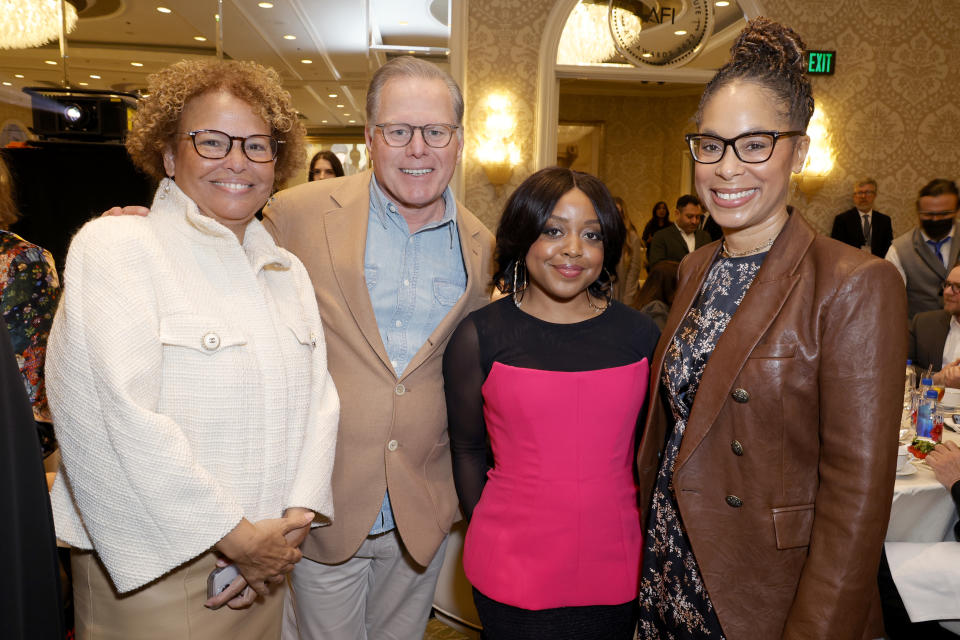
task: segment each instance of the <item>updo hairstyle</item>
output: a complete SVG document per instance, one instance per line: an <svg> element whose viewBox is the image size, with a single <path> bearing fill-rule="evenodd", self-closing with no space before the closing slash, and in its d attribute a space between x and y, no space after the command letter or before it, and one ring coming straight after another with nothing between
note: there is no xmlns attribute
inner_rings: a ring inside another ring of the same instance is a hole
<svg viewBox="0 0 960 640"><path fill-rule="evenodd" d="M513 279L515 264L525 280L526 273L525 258L532 244L538 239L558 202L563 195L575 188L583 192L592 203L600 223L604 255L603 269L597 279L587 288L590 294L598 298L608 297L620 258L626 230L613 198L603 181L589 174L557 166L541 169L526 179L509 197L496 232L495 267L493 282L499 292L514 294Z"/></svg>
<svg viewBox="0 0 960 640"><path fill-rule="evenodd" d="M696 116L697 125L701 124L704 107L717 90L736 81L751 82L771 92L778 100L777 106L793 128L805 131L814 110L814 103L810 81L805 74L805 46L801 38L794 30L764 17L757 17L748 23L731 48L731 59L718 71L707 85L701 98Z"/></svg>

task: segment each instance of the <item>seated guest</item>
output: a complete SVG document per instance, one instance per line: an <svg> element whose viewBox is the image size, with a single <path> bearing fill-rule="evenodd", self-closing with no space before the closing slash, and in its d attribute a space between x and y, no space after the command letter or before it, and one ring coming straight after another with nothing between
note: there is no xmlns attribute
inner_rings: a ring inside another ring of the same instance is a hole
<svg viewBox="0 0 960 640"><path fill-rule="evenodd" d="M918 313L910 323L910 336L908 344L908 356L919 369L926 370L931 367L935 372L933 378L935 384L950 387L960 387L960 265L952 269L943 284L943 309Z"/></svg>
<svg viewBox="0 0 960 640"><path fill-rule="evenodd" d="M855 183L853 194L854 207L835 216L831 233L831 237L855 247L870 251L876 256L885 257L893 238L891 219L886 215L872 209L877 193L877 182L872 178L865 178Z"/></svg>
<svg viewBox="0 0 960 640"><path fill-rule="evenodd" d="M25 388L31 403L42 453L46 456L53 452L56 446L47 403L43 372L46 343L60 294L59 282L53 260L49 252L8 231L8 227L19 218L13 199L11 176L4 162L0 158L0 310L13 347Z"/></svg>
<svg viewBox="0 0 960 640"><path fill-rule="evenodd" d="M66 262L64 295L50 334L47 369L48 393L63 462L51 495L57 537L71 545L77 636L103 640L156 637L199 640L209 638L280 638L285 584L314 515L327 524L333 516L332 475L339 408L337 394L327 369L325 343L312 284L300 260L278 246L255 215L278 185L301 168L304 131L276 72L251 62L186 59L151 76L149 97L142 99L125 146L136 166L161 182L148 216L101 217L85 224L72 240ZM208 599L208 574L231 563L239 573L224 591Z"/></svg>
<svg viewBox="0 0 960 640"><path fill-rule="evenodd" d="M653 235L657 232L669 226L669 208L666 202L662 201L658 201L654 206L652 212L652 216L645 226L642 232L641 237L647 251L649 251Z"/></svg>
<svg viewBox="0 0 960 640"><path fill-rule="evenodd" d="M651 268L647 278L637 294L632 306L653 318L659 329L662 330L670 310L677 286L679 262L665 260L658 263Z"/></svg>
<svg viewBox="0 0 960 640"><path fill-rule="evenodd" d="M309 172L308 181L320 180L344 176L344 170L338 157L331 150L323 150L316 153L311 159Z"/></svg>
<svg viewBox="0 0 960 640"><path fill-rule="evenodd" d="M921 189L916 203L918 220L918 226L895 239L886 255L886 259L897 267L906 286L908 301L908 316L912 319L918 312L941 309L943 305L941 283L946 279L948 268L956 264L960 253L960 242L953 242L953 238L958 235L957 213L960 202L960 193L955 183L945 179L934 179Z"/></svg>
<svg viewBox="0 0 960 640"><path fill-rule="evenodd" d="M680 197L677 202L676 211L676 222L654 234L648 256L648 263L650 267L663 260L681 261L684 256L712 241L709 235L706 231L699 229L701 210L701 204L697 196L688 194Z"/></svg>

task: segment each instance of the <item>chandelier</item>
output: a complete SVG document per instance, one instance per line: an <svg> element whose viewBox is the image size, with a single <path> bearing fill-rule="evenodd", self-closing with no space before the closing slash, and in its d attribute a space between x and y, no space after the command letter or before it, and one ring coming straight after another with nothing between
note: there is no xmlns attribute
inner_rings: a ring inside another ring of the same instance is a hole
<svg viewBox="0 0 960 640"><path fill-rule="evenodd" d="M601 64L610 62L618 57L618 50L611 34L608 18L609 10L608 2L597 3L596 0L588 2L581 0L570 13L561 35L558 50L557 63L573 65L582 64ZM642 27L641 20L629 14L626 18L630 27L639 32Z"/></svg>
<svg viewBox="0 0 960 640"><path fill-rule="evenodd" d="M61 0L0 0L0 49L22 49L40 46L58 38L60 34L61 18ZM63 2L63 7L66 13L66 31L70 32L77 26L77 12L74 6L68 2Z"/></svg>

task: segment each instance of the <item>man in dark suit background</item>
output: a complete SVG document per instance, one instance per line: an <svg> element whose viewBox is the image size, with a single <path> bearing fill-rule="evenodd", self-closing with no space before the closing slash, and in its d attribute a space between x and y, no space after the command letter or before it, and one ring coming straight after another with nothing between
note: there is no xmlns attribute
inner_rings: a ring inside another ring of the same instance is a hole
<svg viewBox="0 0 960 640"><path fill-rule="evenodd" d="M831 233L831 237L858 248L868 248L873 255L884 258L893 239L892 224L889 216L873 210L873 204L877 194L877 182L872 178L864 178L855 183L853 194L854 207L835 216Z"/></svg>
<svg viewBox="0 0 960 640"><path fill-rule="evenodd" d="M922 372L932 367L934 373L934 384L950 387L960 387L960 266L952 268L944 282L943 291L944 309L918 313L910 323L910 334L908 344L908 357Z"/></svg>
<svg viewBox="0 0 960 640"><path fill-rule="evenodd" d="M707 232L699 228L701 215L701 204L697 196L688 194L680 197L677 202L675 219L675 223L655 233L652 238L650 250L648 254L648 268L663 260L681 261L685 255L702 246L711 242L711 237Z"/></svg>

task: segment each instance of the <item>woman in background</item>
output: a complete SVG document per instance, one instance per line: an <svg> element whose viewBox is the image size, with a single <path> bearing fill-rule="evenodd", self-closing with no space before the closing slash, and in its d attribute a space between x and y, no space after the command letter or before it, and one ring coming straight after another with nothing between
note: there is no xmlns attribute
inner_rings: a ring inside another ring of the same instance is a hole
<svg viewBox="0 0 960 640"><path fill-rule="evenodd" d="M882 636L876 574L892 499L906 350L906 300L902 281L892 264L819 234L798 213L787 208L791 174L801 171L810 141L804 133L814 109L810 83L804 72L804 46L796 32L764 18L752 19L732 47L732 58L706 86L696 117L698 133L686 136L695 164L696 191L724 232L723 242L694 251L681 262L678 290L654 359L650 414L637 461L646 534L640 595L640 638L664 640L702 637L750 640L757 638L874 638Z"/></svg>
<svg viewBox="0 0 960 640"><path fill-rule="evenodd" d="M308 181L320 180L344 176L344 170L338 157L331 150L321 150L314 155L309 164L309 172Z"/></svg>
<svg viewBox="0 0 960 640"><path fill-rule="evenodd" d="M642 239L648 252L652 241L652 236L658 231L669 226L669 208L665 201L658 201L654 206L652 212L652 217L645 226L642 233Z"/></svg>
<svg viewBox="0 0 960 640"><path fill-rule="evenodd" d="M675 295L677 284L677 274L679 263L674 261L663 260L651 267L648 276L643 285L639 290L632 306L650 316L662 331Z"/></svg>
<svg viewBox="0 0 960 640"><path fill-rule="evenodd" d="M6 164L0 156L0 309L32 407L42 454L45 458L57 448L47 402L44 378L44 366L47 340L60 295L60 287L53 259L49 252L8 231L9 226L17 221L18 215L14 202L12 179Z"/></svg>
<svg viewBox="0 0 960 640"><path fill-rule="evenodd" d="M255 216L277 185L300 169L304 131L276 72L251 62L191 60L172 65L151 77L149 97L141 101L126 145L135 165L161 182L148 216L103 217L87 223L72 240L65 270L65 293L49 339L48 392L62 452L62 466L51 496L58 537L73 546L72 563L78 638L121 639L279 638L285 586L283 577L301 557L298 547L314 518L327 522L333 514L331 485L339 405L326 365L326 351L313 289L302 263L277 245ZM240 572L225 591L208 599L207 578L217 566L230 564Z"/></svg>
<svg viewBox="0 0 960 640"><path fill-rule="evenodd" d="M444 354L444 375L455 484L469 525L464 546L464 570L471 584L486 639L632 640L636 622L636 596L642 539L633 469L634 442L645 404L648 364L659 333L650 319L610 298L611 274L619 259L625 229L608 190L596 177L556 166L534 173L511 194L497 230L495 285L509 295L467 316L454 333ZM493 453L493 469L487 467L486 444L488 434Z"/></svg>

